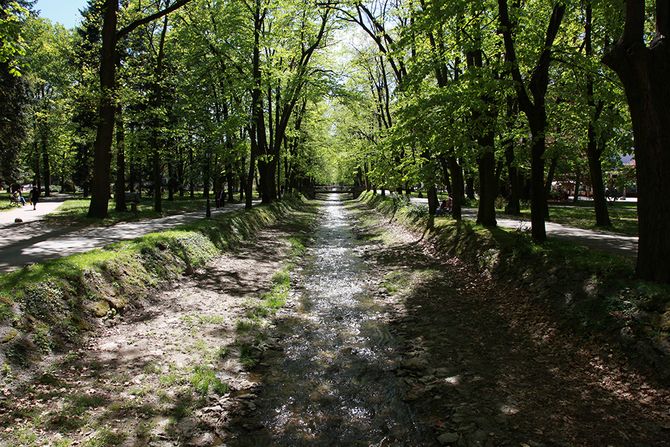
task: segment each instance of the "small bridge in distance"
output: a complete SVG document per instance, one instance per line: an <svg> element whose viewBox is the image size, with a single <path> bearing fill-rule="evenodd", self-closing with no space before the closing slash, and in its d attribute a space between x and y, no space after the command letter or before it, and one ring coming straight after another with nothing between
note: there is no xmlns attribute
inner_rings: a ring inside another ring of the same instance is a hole
<svg viewBox="0 0 670 447"><path fill-rule="evenodd" d="M333 185L318 185L314 188L316 193L353 193L353 186Z"/></svg>

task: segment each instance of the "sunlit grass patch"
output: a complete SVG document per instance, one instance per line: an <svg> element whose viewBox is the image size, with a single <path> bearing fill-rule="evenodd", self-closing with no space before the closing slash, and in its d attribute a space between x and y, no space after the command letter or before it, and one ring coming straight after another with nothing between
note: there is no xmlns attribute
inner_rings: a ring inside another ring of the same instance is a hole
<svg viewBox="0 0 670 447"><path fill-rule="evenodd" d="M128 211L122 212L115 211L115 201L110 201L108 205L108 217L104 219L88 218L87 215L90 204L90 199L74 199L65 201L59 208L46 216L47 220L55 222L65 222L79 224L87 224L112 225L118 222L157 218L173 214L205 210L206 202L201 196L195 199L185 198L176 198L172 201L164 199L162 204L163 210L160 214L153 210L153 199L143 199L137 206L137 212L132 212L130 203L127 204Z"/></svg>
<svg viewBox="0 0 670 447"><path fill-rule="evenodd" d="M288 238L288 240L291 246L291 257L298 257L302 256L305 252L306 248L303 242L299 237L292 236Z"/></svg>
<svg viewBox="0 0 670 447"><path fill-rule="evenodd" d="M189 328L197 327L207 325L220 325L225 323L225 317L221 315L207 314L200 313L198 314L194 314L184 315L179 319Z"/></svg>
<svg viewBox="0 0 670 447"><path fill-rule="evenodd" d="M190 382L196 392L203 396L208 394L210 391L218 395L222 395L228 392L229 388L228 385L223 382L217 377L215 372L211 367L203 365L196 365L194 368L190 378Z"/></svg>
<svg viewBox="0 0 670 447"><path fill-rule="evenodd" d="M127 434L121 432L113 431L110 429L105 427L98 430L96 434L91 438L82 444L85 447L109 447L121 445L127 438Z"/></svg>
<svg viewBox="0 0 670 447"><path fill-rule="evenodd" d="M261 320L258 318L242 318L237 321L236 326L236 330L239 332L248 332L260 328L261 324Z"/></svg>
<svg viewBox="0 0 670 447"><path fill-rule="evenodd" d="M246 368L252 368L258 363L260 351L251 344L249 343L240 343L238 347L239 347L240 357L240 363Z"/></svg>

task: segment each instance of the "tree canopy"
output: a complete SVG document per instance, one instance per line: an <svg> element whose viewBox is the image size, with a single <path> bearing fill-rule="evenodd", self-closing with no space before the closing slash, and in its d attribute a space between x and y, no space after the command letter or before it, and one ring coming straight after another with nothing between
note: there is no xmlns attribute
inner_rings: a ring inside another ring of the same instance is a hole
<svg viewBox="0 0 670 447"><path fill-rule="evenodd" d="M667 229L666 207L657 202L667 187L661 176L668 162L668 150L653 129L668 129L663 113L668 109L662 75L665 27L670 17L664 2L645 8L645 2L476 0L313 1L309 0L123 0L89 0L79 27L71 31L35 16L28 1L3 1L0 17L1 149L3 181L7 184L31 182L40 185L47 195L53 187L92 194L90 217L105 217L112 194L118 210L123 210L127 191L152 194L157 212L165 198L197 194L243 200L249 208L256 193L267 204L292 191L311 192L316 184L338 183L371 190L406 192L419 189L429 197L430 212L436 208L438 191L445 190L453 199L452 218L460 219L463 205L477 205L479 224L496 226L496 212L519 213L522 202L530 202L533 238L543 242L550 198L585 195L593 199L597 225L609 227L607 195L638 191L640 207L640 276L667 282ZM632 66L648 69L650 91L638 92ZM622 159L632 153L638 166L637 185L625 174ZM640 118L653 109L657 115L650 122ZM639 103L638 96L656 104L651 109ZM642 55L628 62L633 47ZM647 172L640 183L639 162Z"/></svg>

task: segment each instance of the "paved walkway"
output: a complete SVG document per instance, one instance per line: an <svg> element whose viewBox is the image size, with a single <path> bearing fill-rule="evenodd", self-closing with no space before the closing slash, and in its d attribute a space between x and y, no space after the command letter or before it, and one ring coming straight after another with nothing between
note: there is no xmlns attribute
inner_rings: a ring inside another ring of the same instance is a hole
<svg viewBox="0 0 670 447"><path fill-rule="evenodd" d="M548 236L553 238L567 240L604 252L632 257L637 257L637 249L638 237L628 236L602 231L597 231L573 227L551 222L546 222L545 227ZM531 227L530 221L512 216L504 215L497 217L497 223L501 227L520 229L522 231L530 231ZM476 220L477 213L477 209L463 209L463 217L472 220Z"/></svg>
<svg viewBox="0 0 670 447"><path fill-rule="evenodd" d="M80 225L74 226L43 221L35 219L31 222L22 224L0 223L0 232L3 236L0 240L0 273L5 273L30 264L88 251L105 246L114 242L133 239L149 233L161 231L202 219L205 211L194 212L135 222L127 222L105 227ZM213 211L213 215L224 213L243 208L244 204L227 204L225 208Z"/></svg>
<svg viewBox="0 0 670 447"><path fill-rule="evenodd" d="M551 222L546 222L546 231L548 236L552 238L567 240L601 251L614 254L622 255L633 258L637 256L637 250L638 238L633 236L627 236L609 232L584 229L569 226ZM506 215L497 215L497 222L500 227L519 229L523 231L530 231L531 225L529 220L518 217ZM476 220L477 210L473 208L465 208L462 212L463 217L467 219ZM417 204L427 204L427 198L412 198L411 202Z"/></svg>
<svg viewBox="0 0 670 447"><path fill-rule="evenodd" d="M39 220L46 215L54 211L63 204L66 199L64 197L47 201L39 202L38 203L35 211L31 205L27 204L25 206L14 208L0 212L0 230L4 231L7 226L14 223L17 218L21 219L24 223Z"/></svg>

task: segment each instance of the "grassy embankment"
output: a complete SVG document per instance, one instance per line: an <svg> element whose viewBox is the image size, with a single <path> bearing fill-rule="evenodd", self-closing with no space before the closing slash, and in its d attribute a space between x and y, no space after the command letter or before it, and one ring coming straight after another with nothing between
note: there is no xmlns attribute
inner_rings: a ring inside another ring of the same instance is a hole
<svg viewBox="0 0 670 447"><path fill-rule="evenodd" d="M502 228L487 229L467 220L457 222L449 218L429 218L425 207L409 205L406 201L365 193L360 200L414 230L426 233L426 237L439 251L459 258L489 274L495 279L527 288L540 300L547 302L563 325L587 336L604 335L621 343L643 357L643 363L652 364L660 371L668 373L670 364L670 287L636 280L634 276L634 263L631 259L594 250L564 241L550 240L541 245L533 242L528 233Z"/></svg>
<svg viewBox="0 0 670 447"><path fill-rule="evenodd" d="M288 199L271 206L219 215L167 231L149 234L134 240L115 243L105 248L37 264L18 271L0 276L0 366L7 377L15 366L26 366L39 359L44 354L65 348L84 332L94 327L95 317L112 316L137 300L142 300L161 284L174 279L211 259L223 250L235 246L261 229L277 222L290 211L305 205L299 199ZM269 304L274 307L275 299L270 299Z"/></svg>

